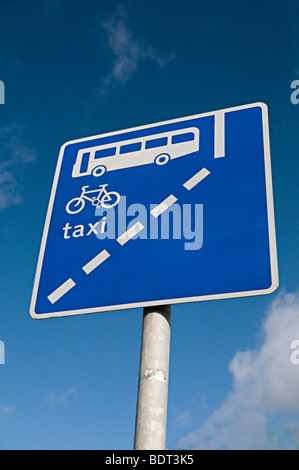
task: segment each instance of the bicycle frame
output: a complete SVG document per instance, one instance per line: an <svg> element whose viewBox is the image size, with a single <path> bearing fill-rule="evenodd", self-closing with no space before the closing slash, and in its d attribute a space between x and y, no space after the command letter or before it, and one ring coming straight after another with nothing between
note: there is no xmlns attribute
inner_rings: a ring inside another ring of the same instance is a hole
<svg viewBox="0 0 299 470"><path fill-rule="evenodd" d="M66 207L66 211L70 214L75 214L81 211L85 205L86 200L91 202L93 206L97 206L101 205L107 208L114 207L119 202L120 198L120 194L114 191L107 192L106 188L109 184L99 185L99 189L87 190L90 186L83 186L82 188L81 195L72 199L67 203ZM96 195L92 197L88 197L92 194ZM113 198L115 200L113 203Z"/></svg>
<svg viewBox="0 0 299 470"><path fill-rule="evenodd" d="M97 189L88 191L85 189L90 187L88 186L83 186L82 188L82 192L80 196L80 198L88 200L92 202L96 200L99 200L103 193L107 193L106 189L105 189L108 184L102 184L104 185L99 185L99 189ZM91 194L94 193L98 193L97 197L89 197L85 195L87 194Z"/></svg>

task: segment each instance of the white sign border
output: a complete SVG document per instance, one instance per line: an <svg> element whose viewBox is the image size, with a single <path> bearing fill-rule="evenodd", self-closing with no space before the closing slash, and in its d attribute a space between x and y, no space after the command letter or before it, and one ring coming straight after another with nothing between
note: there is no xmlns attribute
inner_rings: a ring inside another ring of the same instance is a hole
<svg viewBox="0 0 299 470"><path fill-rule="evenodd" d="M53 318L86 314L103 312L133 308L141 308L149 306L154 306L195 302L201 301L227 299L269 294L273 293L277 289L279 284L275 222L272 180L271 160L269 134L268 109L267 104L260 102L254 103L185 117L136 127L99 135L68 141L62 146L60 150L52 187L49 203L42 239L35 277L31 302L30 307L30 314L33 319L38 319ZM212 116L219 112L230 112L252 108L259 106L262 110L265 173L269 240L271 271L272 285L267 289L238 292L179 298L115 305L103 307L37 314L35 310L36 301L44 255L56 192L63 157L65 149L68 145L72 144L125 133L145 129L162 125L180 122L187 120Z"/></svg>

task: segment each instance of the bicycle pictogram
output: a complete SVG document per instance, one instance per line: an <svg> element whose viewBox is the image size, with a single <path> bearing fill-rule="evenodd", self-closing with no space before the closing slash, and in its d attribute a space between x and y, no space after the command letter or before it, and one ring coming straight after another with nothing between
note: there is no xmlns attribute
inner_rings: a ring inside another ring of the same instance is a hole
<svg viewBox="0 0 299 470"><path fill-rule="evenodd" d="M78 213L85 207L86 201L91 201L92 205L97 207L101 206L105 208L111 208L115 206L119 203L120 199L120 194L115 191L107 191L106 186L107 188L108 184L99 185L99 188L92 190L88 190L89 186L83 186L82 189L81 195L72 199L67 203L66 207L66 211L70 214L74 214ZM89 196L94 193L94 196Z"/></svg>

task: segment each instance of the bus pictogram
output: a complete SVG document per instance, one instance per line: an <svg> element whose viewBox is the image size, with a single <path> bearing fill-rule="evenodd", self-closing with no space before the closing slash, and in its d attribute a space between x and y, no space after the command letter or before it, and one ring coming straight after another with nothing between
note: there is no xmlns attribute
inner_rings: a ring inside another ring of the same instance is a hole
<svg viewBox="0 0 299 470"><path fill-rule="evenodd" d="M107 145L98 146L87 149L83 149L79 150L73 169L72 174L73 178L90 175L97 177L102 176L105 172L149 164L165 165L170 160L191 154L199 150L199 129L194 127L176 130L139 138L131 139Z"/></svg>

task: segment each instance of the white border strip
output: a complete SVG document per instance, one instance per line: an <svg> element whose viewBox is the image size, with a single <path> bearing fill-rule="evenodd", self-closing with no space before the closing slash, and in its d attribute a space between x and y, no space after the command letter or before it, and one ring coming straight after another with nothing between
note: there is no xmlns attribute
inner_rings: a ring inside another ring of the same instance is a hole
<svg viewBox="0 0 299 470"><path fill-rule="evenodd" d="M277 249L276 234L275 223L274 202L273 195L272 176L271 161L270 142L269 129L268 110L267 106L263 103L262 112L263 131L264 153L265 175L265 182L267 202L268 225L269 243L270 258L272 282L272 286L275 286L272 291L274 291L278 288L279 284L278 262L277 255Z"/></svg>
<svg viewBox="0 0 299 470"><path fill-rule="evenodd" d="M170 196L169 196L163 201L153 209L149 212L156 218L160 215L166 210L173 204L178 200L172 193Z"/></svg>
<svg viewBox="0 0 299 470"><path fill-rule="evenodd" d="M192 177L186 182L182 185L188 190L190 190L192 189L200 182L210 174L210 171L205 168L204 168L201 170Z"/></svg>
<svg viewBox="0 0 299 470"><path fill-rule="evenodd" d="M119 237L118 236L117 242L122 246L130 240L145 227L139 222L138 222L131 227Z"/></svg>
<svg viewBox="0 0 299 470"><path fill-rule="evenodd" d="M215 113L214 130L214 158L220 158L225 157L225 115L224 111L220 111Z"/></svg>
<svg viewBox="0 0 299 470"><path fill-rule="evenodd" d="M205 301L238 298L271 294L277 289L278 285L273 284L270 288L257 291L253 291L235 292L223 294L214 294L202 296L198 296L157 300L150 300L142 302L123 304L110 305L108 306L98 308L80 309L73 311L62 311L44 314L35 314L32 318L38 319L42 319L60 317L89 314L101 312L105 312L136 308L142 308L150 306L156 306L174 304L180 304Z"/></svg>
<svg viewBox="0 0 299 470"><path fill-rule="evenodd" d="M105 250L103 250L83 267L82 269L84 270L87 275L91 273L94 270L108 258L110 257L110 253Z"/></svg>
<svg viewBox="0 0 299 470"><path fill-rule="evenodd" d="M53 304L63 296L71 289L76 285L74 281L70 278L68 280L59 287L51 294L48 297L49 301Z"/></svg>

